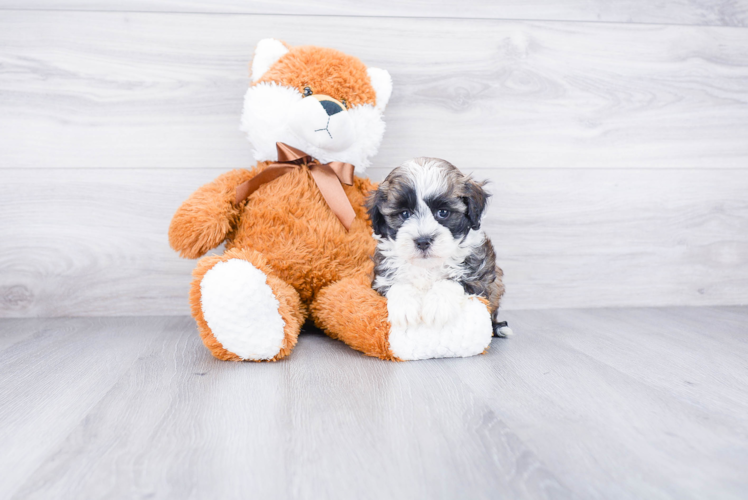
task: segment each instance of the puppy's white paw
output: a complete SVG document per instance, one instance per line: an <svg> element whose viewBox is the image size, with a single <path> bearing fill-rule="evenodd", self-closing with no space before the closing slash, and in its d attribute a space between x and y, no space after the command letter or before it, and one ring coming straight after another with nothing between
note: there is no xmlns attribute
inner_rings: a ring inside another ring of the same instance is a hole
<svg viewBox="0 0 748 500"><path fill-rule="evenodd" d="M424 298L421 314L422 319L425 324L437 326L446 324L453 318L458 315L466 299L463 288L458 282L447 280L440 280L434 283Z"/></svg>
<svg viewBox="0 0 748 500"><path fill-rule="evenodd" d="M482 353L491 343L493 330L490 312L484 303L474 296L467 296L458 310L457 314L446 323L438 326L430 326L422 323L405 327L392 327L388 340L392 353L401 360L409 360L448 357L465 357Z"/></svg>
<svg viewBox="0 0 748 500"><path fill-rule="evenodd" d="M386 295L387 299L388 315L388 319L393 326L402 326L413 325L419 322L421 309L421 296L419 291L411 285L405 284L395 284L389 290Z"/></svg>

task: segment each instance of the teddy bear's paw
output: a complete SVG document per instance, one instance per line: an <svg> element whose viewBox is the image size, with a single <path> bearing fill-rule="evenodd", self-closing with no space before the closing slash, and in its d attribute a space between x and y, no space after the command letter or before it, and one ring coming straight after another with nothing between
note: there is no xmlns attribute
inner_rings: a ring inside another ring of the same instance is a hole
<svg viewBox="0 0 748 500"><path fill-rule="evenodd" d="M404 326L417 324L420 320L421 312L421 307L420 292L413 286L406 284L394 284L388 291L386 295L387 299L388 319L391 325L396 326Z"/></svg>
<svg viewBox="0 0 748 500"><path fill-rule="evenodd" d="M279 302L267 282L267 276L248 261L240 259L230 259L218 263L207 272L200 282L202 312L204 318L214 337L227 350L245 360L265 360L274 358L280 351L283 344L285 323L279 311Z"/></svg>
<svg viewBox="0 0 748 500"><path fill-rule="evenodd" d="M438 280L431 288L424 297L421 315L424 324L434 326L440 326L446 324L453 318L457 316L467 298L461 285L455 281L445 280Z"/></svg>
<svg viewBox="0 0 748 500"><path fill-rule="evenodd" d="M475 297L468 296L461 304L456 314L452 316L446 323L438 326L423 323L404 326L392 325L388 340L390 349L393 355L402 360L413 360L449 357L466 357L483 353L491 342L493 333L491 316L485 304Z"/></svg>

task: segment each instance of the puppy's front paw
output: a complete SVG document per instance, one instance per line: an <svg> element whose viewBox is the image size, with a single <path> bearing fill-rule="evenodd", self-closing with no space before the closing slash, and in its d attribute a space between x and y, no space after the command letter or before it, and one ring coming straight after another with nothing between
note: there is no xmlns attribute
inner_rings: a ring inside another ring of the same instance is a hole
<svg viewBox="0 0 748 500"><path fill-rule="evenodd" d="M458 315L466 299L466 296L462 287L459 283L447 280L439 280L433 285L424 298L421 317L424 323L428 325L443 325Z"/></svg>
<svg viewBox="0 0 748 500"><path fill-rule="evenodd" d="M393 326L403 326L412 325L418 323L420 316L421 306L420 293L415 287L405 284L395 284L389 290L386 295L387 299L388 315L388 319Z"/></svg>

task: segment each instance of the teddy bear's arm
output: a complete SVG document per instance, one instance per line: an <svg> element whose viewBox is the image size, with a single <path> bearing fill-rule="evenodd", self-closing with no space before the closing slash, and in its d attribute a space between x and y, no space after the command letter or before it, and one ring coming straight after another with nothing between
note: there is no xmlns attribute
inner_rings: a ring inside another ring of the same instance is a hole
<svg viewBox="0 0 748 500"><path fill-rule="evenodd" d="M169 241L172 248L180 253L183 258L197 258L221 244L236 224L239 214L239 205L235 204L236 192L236 187L252 177L257 172L243 169L238 169L223 174L211 182L197 189L179 208L172 219L169 230Z"/></svg>

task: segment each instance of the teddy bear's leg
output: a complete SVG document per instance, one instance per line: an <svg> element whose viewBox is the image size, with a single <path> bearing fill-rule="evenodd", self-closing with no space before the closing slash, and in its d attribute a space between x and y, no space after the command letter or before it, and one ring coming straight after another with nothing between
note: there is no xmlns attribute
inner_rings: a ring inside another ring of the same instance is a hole
<svg viewBox="0 0 748 500"><path fill-rule="evenodd" d="M399 360L390 350L388 339L390 331L390 324L388 320L387 300L371 288L371 280L364 276L343 279L321 290L310 306L310 311L315 324L326 332L330 337L343 341L349 346L370 356L391 360Z"/></svg>
<svg viewBox="0 0 748 500"><path fill-rule="evenodd" d="M232 249L219 256L209 256L201 259L193 272L194 277L190 295L191 309L204 343L215 357L222 360L243 361L278 360L288 355L296 344L298 335L305 318L305 309L296 290L274 274L263 255L257 251Z"/></svg>
<svg viewBox="0 0 748 500"><path fill-rule="evenodd" d="M329 335L368 355L393 360L411 360L450 357L465 357L483 353L489 347L493 334L491 316L486 299L466 295L461 290L458 298L439 290L434 292L454 302L450 307L450 316L445 318L429 317L430 308L423 308L401 299L390 303L371 288L370 279L362 277L344 279L320 291L311 308L312 318ZM418 309L415 320L398 321L409 314L403 314L402 307L414 307ZM437 301L435 297L428 295L423 300L429 302Z"/></svg>

